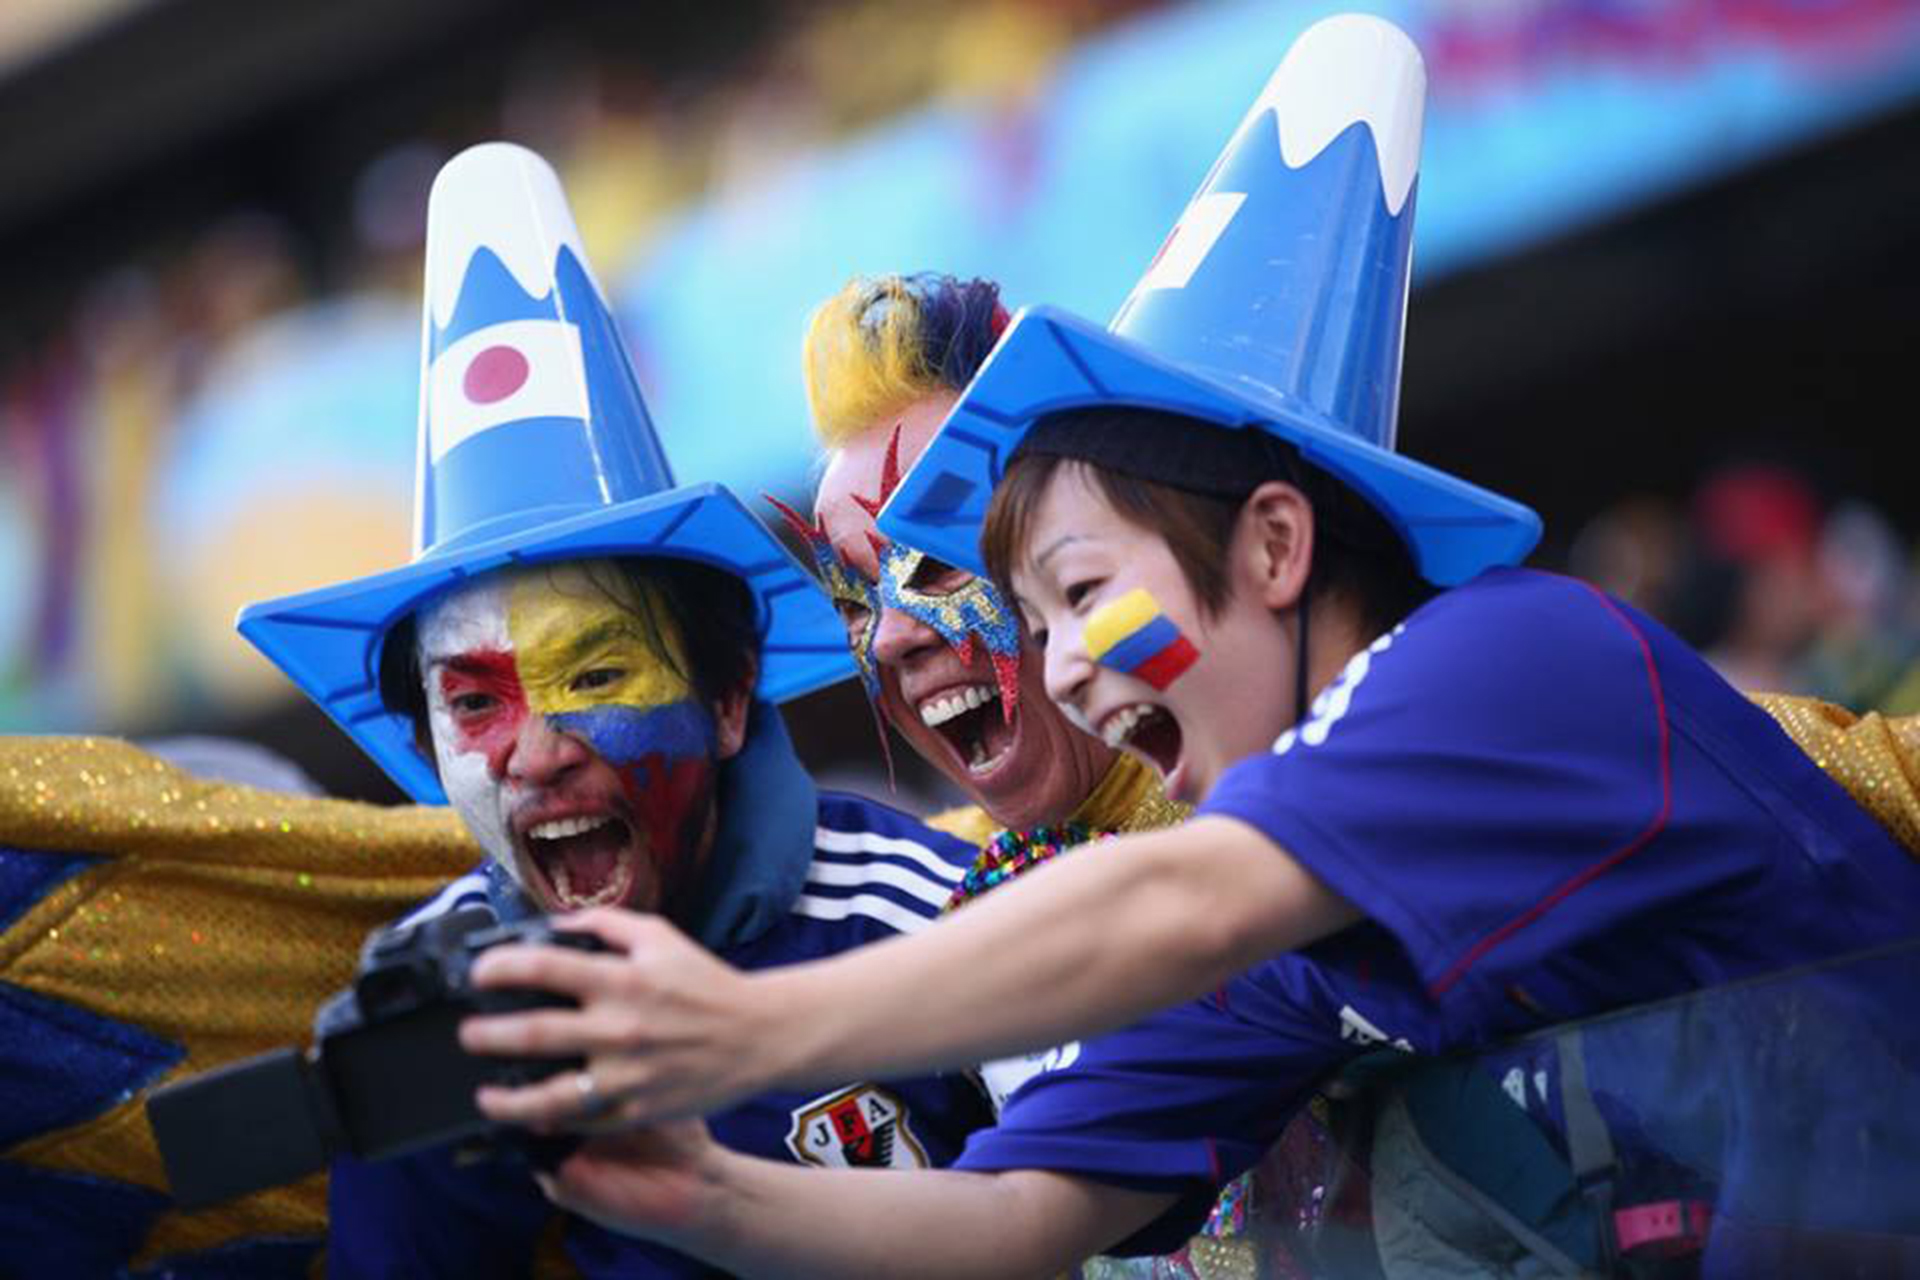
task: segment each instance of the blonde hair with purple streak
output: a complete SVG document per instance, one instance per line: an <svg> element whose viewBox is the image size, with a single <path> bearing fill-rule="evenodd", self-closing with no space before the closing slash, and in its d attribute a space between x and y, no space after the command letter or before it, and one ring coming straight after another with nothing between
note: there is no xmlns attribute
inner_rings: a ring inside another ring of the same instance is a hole
<svg viewBox="0 0 1920 1280"><path fill-rule="evenodd" d="M805 338L802 363L815 433L825 449L836 449L928 394L962 390L991 350L1008 321L996 283L932 273L856 277L814 311Z"/></svg>

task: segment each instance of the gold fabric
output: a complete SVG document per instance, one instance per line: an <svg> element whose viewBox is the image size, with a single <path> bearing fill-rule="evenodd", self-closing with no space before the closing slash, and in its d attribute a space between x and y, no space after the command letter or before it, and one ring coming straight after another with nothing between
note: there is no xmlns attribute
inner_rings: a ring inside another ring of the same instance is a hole
<svg viewBox="0 0 1920 1280"><path fill-rule="evenodd" d="M1907 848L1920 857L1920 715L1888 718L1874 711L1863 716L1815 698L1760 693L1752 697L1824 771L1842 786Z"/></svg>
<svg viewBox="0 0 1920 1280"><path fill-rule="evenodd" d="M1191 814L1191 807L1168 799L1153 768L1132 755L1123 753L1118 755L1105 776L1071 817L1096 830L1112 830L1127 833L1165 828L1185 820Z"/></svg>
<svg viewBox="0 0 1920 1280"><path fill-rule="evenodd" d="M959 806L932 814L922 820L930 827L980 848L990 842L1000 829L984 809L978 806Z"/></svg>
<svg viewBox="0 0 1920 1280"><path fill-rule="evenodd" d="M167 1081L268 1049L307 1043L314 1008L350 980L363 937L476 864L481 853L451 810L419 807L389 808L200 780L122 741L92 737L0 738L0 843L24 853L87 854L102 860L57 884L0 935L0 979L140 1029L186 1050ZM166 1213L157 1221L131 1266L176 1253L200 1252L249 1235L321 1236L325 1230L323 1175L193 1214ZM164 1177L139 1094L80 1125L33 1136L1 1154L11 1161L100 1176L163 1190Z"/></svg>

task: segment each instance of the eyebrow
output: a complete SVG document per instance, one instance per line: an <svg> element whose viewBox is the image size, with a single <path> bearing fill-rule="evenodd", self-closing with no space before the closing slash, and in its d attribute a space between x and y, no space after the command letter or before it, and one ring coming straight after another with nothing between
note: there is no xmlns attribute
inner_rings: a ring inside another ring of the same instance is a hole
<svg viewBox="0 0 1920 1280"><path fill-rule="evenodd" d="M618 619L608 619L576 633L556 645L556 657L563 662L577 661L593 651L614 642L637 637L633 628Z"/></svg>
<svg viewBox="0 0 1920 1280"><path fill-rule="evenodd" d="M442 668L468 675L486 678L498 678L515 674L516 666L512 652L494 650L474 650L445 655L427 657L424 665L428 671Z"/></svg>
<svg viewBox="0 0 1920 1280"><path fill-rule="evenodd" d="M1031 562L1036 567L1042 566L1047 559L1067 545L1076 542L1083 540L1081 535L1071 533L1062 536L1042 551L1033 557Z"/></svg>
<svg viewBox="0 0 1920 1280"><path fill-rule="evenodd" d="M632 637L634 630L619 620L609 619L577 633L556 645L556 656L561 662L575 661L594 650L614 641ZM495 670L504 663L514 663L515 653L492 650L462 651L449 654L425 656L425 667L447 667L458 671L482 674Z"/></svg>

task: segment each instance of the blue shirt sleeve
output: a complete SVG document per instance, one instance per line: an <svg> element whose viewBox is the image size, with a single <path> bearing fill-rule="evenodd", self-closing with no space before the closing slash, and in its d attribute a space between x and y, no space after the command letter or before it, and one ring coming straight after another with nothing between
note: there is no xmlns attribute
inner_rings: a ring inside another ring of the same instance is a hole
<svg viewBox="0 0 1920 1280"><path fill-rule="evenodd" d="M1234 983L1214 998L1175 1007L1118 1032L1054 1051L1054 1061L1011 1094L996 1127L973 1134L955 1167L983 1172L1035 1167L1180 1197L1177 1207L1114 1251L1122 1253L1165 1253L1184 1243L1210 1210L1218 1187L1258 1161L1330 1066L1345 1056L1336 1034L1303 1013L1284 1026L1267 1019L1258 1026L1231 1013Z"/></svg>
<svg viewBox="0 0 1920 1280"><path fill-rule="evenodd" d="M1607 921L1591 912L1554 910L1585 883L1638 852L1663 828L1672 805L1671 744L1664 691L1647 634L1624 609L1583 583L1525 571L1497 571L1433 600L1357 656L1315 700L1306 723L1284 734L1271 751L1231 767L1200 808L1202 813L1232 817L1255 827L1397 938L1431 992L1438 995L1492 951L1511 969L1521 969ZM1672 899L1677 885L1647 883L1642 894ZM1614 902L1612 919L1637 904Z"/></svg>

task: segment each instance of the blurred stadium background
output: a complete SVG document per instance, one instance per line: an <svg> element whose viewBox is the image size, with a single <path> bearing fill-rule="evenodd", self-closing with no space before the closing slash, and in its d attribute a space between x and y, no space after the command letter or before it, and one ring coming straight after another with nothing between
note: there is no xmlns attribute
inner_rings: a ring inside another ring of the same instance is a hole
<svg viewBox="0 0 1920 1280"><path fill-rule="evenodd" d="M678 475L800 499L813 461L796 356L806 310L852 273L928 267L997 277L1013 303L1046 300L1103 318L1120 301L1292 36L1329 11L1365 8L1403 24L1428 55L1431 88L1401 428L1406 451L1536 504L1549 530L1535 563L1591 578L1665 616L1745 684L1818 693L1861 709L1920 710L1920 437L1910 405L1920 283L1920 4L1913 0L844 0L642 4L612 0L344 0L285 6L235 0L6 0L0 12L0 240L11 283L0 314L0 731L235 735L281 751L335 793L390 800L398 794L231 629L238 604L396 565L406 558L419 356L419 262L426 190L439 163L469 143L502 136L534 146L560 169L600 277L610 287ZM802 754L843 782L875 754L855 684L792 708Z"/></svg>

